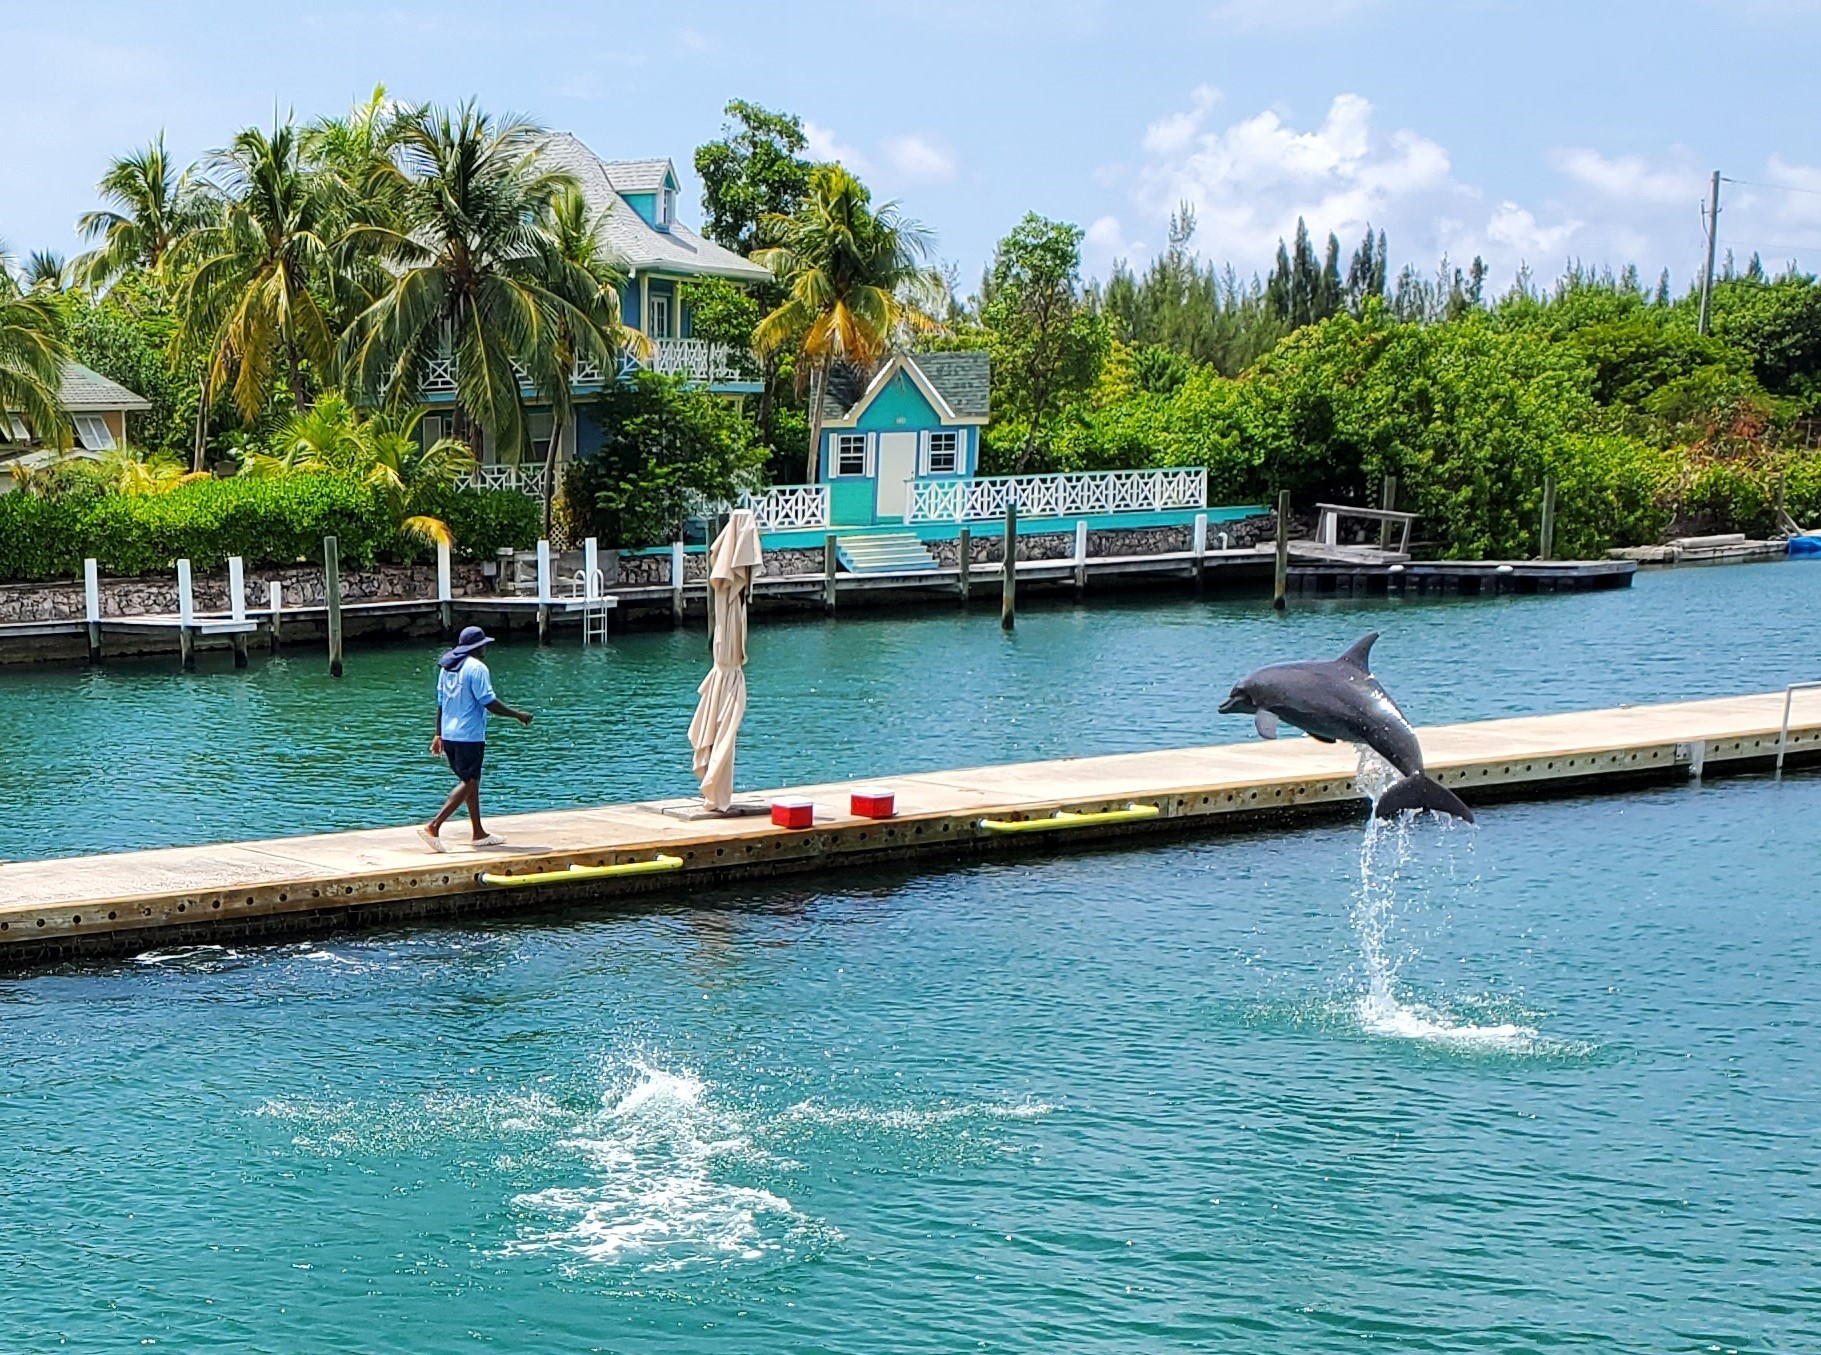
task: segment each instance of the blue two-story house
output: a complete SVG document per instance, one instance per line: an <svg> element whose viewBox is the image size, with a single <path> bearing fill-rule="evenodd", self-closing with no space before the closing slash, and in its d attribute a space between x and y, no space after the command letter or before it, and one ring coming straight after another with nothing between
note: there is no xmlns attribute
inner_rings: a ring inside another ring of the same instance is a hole
<svg viewBox="0 0 1821 1355"><path fill-rule="evenodd" d="M829 522L840 527L904 523L909 516L913 495L954 490L977 473L981 433L989 418L990 366L986 352L970 351L894 355L863 384L831 380L823 398L819 478L829 487Z"/></svg>
<svg viewBox="0 0 1821 1355"><path fill-rule="evenodd" d="M768 270L696 233L678 220L678 178L669 159L604 161L571 133L552 133L540 151L545 166L572 174L600 222L614 262L627 278L621 297L622 324L649 340L646 352L631 354L619 372L579 365L570 383L578 413L558 449L558 465L598 448L602 438L589 404L612 382L640 366L707 386L711 390L737 399L761 389L749 358L694 337L685 284L695 279L718 278L749 285L771 279ZM478 448L478 483L539 493L555 421L547 408L539 409L534 391L527 387L530 444L517 464L502 464L484 435ZM429 410L421 434L430 441L449 432L453 418L438 407L454 404L453 358L433 365L421 392Z"/></svg>

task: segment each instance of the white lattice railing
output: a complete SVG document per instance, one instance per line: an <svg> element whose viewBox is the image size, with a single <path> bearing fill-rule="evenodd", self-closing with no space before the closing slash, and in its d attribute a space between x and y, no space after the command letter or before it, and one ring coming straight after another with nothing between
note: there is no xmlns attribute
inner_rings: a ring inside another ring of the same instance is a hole
<svg viewBox="0 0 1821 1355"><path fill-rule="evenodd" d="M692 381L707 382L743 380L747 374L741 370L729 345L712 343L704 340L667 338L651 340L652 349L649 359L642 364L661 375L681 376Z"/></svg>
<svg viewBox="0 0 1821 1355"><path fill-rule="evenodd" d="M420 394L427 396L451 396L456 390L456 359L451 355L443 355L428 361L420 388ZM598 386L604 382L603 368L596 361L578 360L572 368L571 386ZM522 366L514 361L513 368L522 387L531 388L532 382Z"/></svg>
<svg viewBox="0 0 1821 1355"><path fill-rule="evenodd" d="M545 469L541 464L520 466L506 465L479 465L467 478L466 484L473 488L515 490L541 501L545 485Z"/></svg>
<svg viewBox="0 0 1821 1355"><path fill-rule="evenodd" d="M1052 475L921 479L911 481L906 522L968 522L1004 518L1008 504L1016 503L1020 513L1029 517L1070 517L1206 507L1207 496L1205 468L1170 468Z"/></svg>
<svg viewBox="0 0 1821 1355"><path fill-rule="evenodd" d="M828 526L830 519L830 502L827 484L778 486L757 494L741 495L740 506L753 510L758 527L764 530L782 530L820 528Z"/></svg>

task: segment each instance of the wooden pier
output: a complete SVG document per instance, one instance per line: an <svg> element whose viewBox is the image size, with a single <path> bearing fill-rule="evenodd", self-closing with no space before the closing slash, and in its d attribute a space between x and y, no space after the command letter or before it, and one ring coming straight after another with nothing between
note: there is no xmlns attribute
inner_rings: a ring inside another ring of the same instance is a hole
<svg viewBox="0 0 1821 1355"><path fill-rule="evenodd" d="M675 800L493 818L510 846L482 853L461 847L462 822L448 826L449 853L429 853L408 827L0 865L0 966L34 964L85 955L124 954L157 946L324 932L460 914L504 914L528 906L603 901L661 890L677 897L748 876L817 872L835 874L872 862L927 856L937 869L988 852L1057 850L1129 834L1202 833L1364 812L1352 749L1291 739L893 777L898 816L876 821L848 813L854 783L807 786L746 796L757 802L792 794L815 802L815 824L808 830L777 829L765 817L678 818L693 801ZM1674 704L1510 719L1421 730L1431 772L1473 804L1771 769L1779 754L1786 700L1793 702L1785 747L1789 765L1821 763L1821 689ZM1089 817L1044 824L1050 831L1006 831L1006 824L1048 819L1064 811ZM1480 831L1498 831L1496 814L1484 816ZM544 877L515 887L510 876Z"/></svg>

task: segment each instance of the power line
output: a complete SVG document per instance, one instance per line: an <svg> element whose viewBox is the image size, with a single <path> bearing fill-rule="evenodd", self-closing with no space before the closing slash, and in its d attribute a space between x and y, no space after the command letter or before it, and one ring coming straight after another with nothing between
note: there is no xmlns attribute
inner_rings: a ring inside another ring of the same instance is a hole
<svg viewBox="0 0 1821 1355"><path fill-rule="evenodd" d="M1779 191L1812 196L1821 196L1821 189L1811 189L1779 184L1770 184L1757 181L1741 180L1729 177L1724 177L1723 182L1743 186L1750 186Z"/></svg>

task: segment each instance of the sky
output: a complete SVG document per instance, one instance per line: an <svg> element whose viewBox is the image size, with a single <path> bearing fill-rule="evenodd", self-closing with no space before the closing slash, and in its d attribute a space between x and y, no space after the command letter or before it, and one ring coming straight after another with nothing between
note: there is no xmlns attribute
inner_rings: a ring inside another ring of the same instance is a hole
<svg viewBox="0 0 1821 1355"><path fill-rule="evenodd" d="M1678 292L1698 272L1704 247L1701 207L1713 169L1723 171L1720 250L1821 268L1821 128L1812 54L1821 47L1821 0L918 0L917 4L571 0L230 3L0 0L11 60L0 134L0 236L15 252L80 250L73 229L109 159L164 131L175 156L198 159L245 125L341 111L382 83L401 100L479 103L575 133L605 158L671 157L694 206L693 147L719 133L726 101L739 97L800 115L819 157L838 158L932 232L936 253L970 290L998 240L1029 210L1081 226L1085 271L1102 277L1120 257L1141 266L1165 245L1172 211L1193 206L1196 252L1247 274L1262 270L1302 216L1318 241L1333 230L1349 252L1369 225L1386 230L1394 264L1485 258L1500 288L1523 266L1546 279L1570 262L1669 271Z"/></svg>

